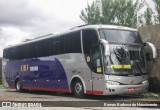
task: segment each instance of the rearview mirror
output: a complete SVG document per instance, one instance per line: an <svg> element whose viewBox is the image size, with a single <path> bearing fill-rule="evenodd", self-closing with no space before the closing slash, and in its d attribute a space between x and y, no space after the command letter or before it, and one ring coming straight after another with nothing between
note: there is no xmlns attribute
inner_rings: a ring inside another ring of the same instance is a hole
<svg viewBox="0 0 160 110"><path fill-rule="evenodd" d="M104 54L105 56L109 56L110 55L109 42L103 39L100 39L100 43L104 46Z"/></svg>
<svg viewBox="0 0 160 110"><path fill-rule="evenodd" d="M153 56L151 56L155 59L157 56L157 51L155 46L153 46L155 45L149 42L144 43L147 44L144 46L148 46L147 45L151 48Z"/></svg>

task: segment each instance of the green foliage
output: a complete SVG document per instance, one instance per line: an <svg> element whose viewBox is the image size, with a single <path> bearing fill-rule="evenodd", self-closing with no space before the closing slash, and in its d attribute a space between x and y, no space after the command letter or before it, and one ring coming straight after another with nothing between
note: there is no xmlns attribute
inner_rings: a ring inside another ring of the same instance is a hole
<svg viewBox="0 0 160 110"><path fill-rule="evenodd" d="M132 27L136 27L137 19L136 13L135 8L136 10L137 5L135 2L134 4L132 0L114 0L114 14L115 12L114 22L119 25L127 26ZM107 0L102 0L105 1L109 1Z"/></svg>
<svg viewBox="0 0 160 110"><path fill-rule="evenodd" d="M89 4L87 8L85 8L85 12L83 9L81 12L80 18L86 23L89 24L93 24L100 23L100 11L98 7L96 6L95 5L94 1L90 7Z"/></svg>
<svg viewBox="0 0 160 110"><path fill-rule="evenodd" d="M160 23L160 0L153 0L155 4L155 9L157 13L156 19L157 23Z"/></svg>
<svg viewBox="0 0 160 110"><path fill-rule="evenodd" d="M116 8L114 4L114 1L112 0L102 0L102 14L101 23L106 24L113 24L114 22L114 18L116 14L115 15Z"/></svg>
<svg viewBox="0 0 160 110"><path fill-rule="evenodd" d="M135 10L137 6L137 3L133 3L133 1L131 0L101 0L102 3L102 7L97 7L97 5L93 2L91 6L88 5L88 7L81 11L81 13L80 17L85 23L90 24L114 24L126 26L132 27L136 27L137 18L136 16L136 12ZM103 13L100 13L101 12Z"/></svg>
<svg viewBox="0 0 160 110"><path fill-rule="evenodd" d="M135 28L141 26L154 24L153 12L146 1L147 0L135 0L137 1L129 0L101 0L102 5L103 6L99 7L93 1L92 5L88 5L88 7L81 11L81 13L80 17L85 23L90 24L113 24L126 26ZM160 0L154 0L156 3L157 11L159 14L159 16L157 18L160 22ZM142 7L143 8L146 7L147 7L146 11L142 12L141 11Z"/></svg>
<svg viewBox="0 0 160 110"><path fill-rule="evenodd" d="M0 89L7 89L2 85L0 85Z"/></svg>
<svg viewBox="0 0 160 110"><path fill-rule="evenodd" d="M146 8L148 9L144 12L145 24L146 25L152 25L153 24L152 21L152 10L151 12L150 8Z"/></svg>

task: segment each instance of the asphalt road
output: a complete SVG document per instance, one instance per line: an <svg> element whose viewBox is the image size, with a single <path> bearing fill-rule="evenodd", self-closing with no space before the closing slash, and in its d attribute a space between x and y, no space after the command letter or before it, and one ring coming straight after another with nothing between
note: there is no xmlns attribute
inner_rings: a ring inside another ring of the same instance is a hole
<svg viewBox="0 0 160 110"><path fill-rule="evenodd" d="M86 95L86 97L82 99L76 98L75 98L73 94L67 93L58 93L43 91L32 91L18 92L14 89L10 89L6 90L4 89L0 89L0 101L10 101L8 100L13 101L129 101L136 100L144 98L140 96L134 96L130 95L126 96L122 95L124 96L108 96L92 95Z"/></svg>
<svg viewBox="0 0 160 110"><path fill-rule="evenodd" d="M37 110L44 110L42 109L51 110L53 107L54 109L54 110L58 109L59 110L64 108L70 110L74 109L77 110L117 110L122 110L126 109L131 110L140 110L151 110L151 108L155 110L159 110L158 108L146 107L120 107L116 107L113 105L109 105L109 108L108 105L108 103L115 104L114 102L123 104L124 103L130 103L135 102L135 103L139 100L145 99L141 96L105 96L91 95L87 95L85 98L81 99L75 98L73 94L67 93L58 93L39 91L29 91L21 93L18 92L14 89L0 89L0 101L5 102L14 102L21 101L25 103L25 102L36 101L36 102L43 101L42 104L43 106L43 103L47 105L44 105L50 108L37 108ZM11 108L14 110L21 110L22 108L14 107L16 108ZM10 108L6 107L2 107L1 110L7 110ZM24 110L33 109L35 110L35 108L24 108L22 109ZM103 103L105 105L107 105L106 107L103 107ZM52 106L54 105L55 107ZM115 107L111 107L112 106L113 106Z"/></svg>

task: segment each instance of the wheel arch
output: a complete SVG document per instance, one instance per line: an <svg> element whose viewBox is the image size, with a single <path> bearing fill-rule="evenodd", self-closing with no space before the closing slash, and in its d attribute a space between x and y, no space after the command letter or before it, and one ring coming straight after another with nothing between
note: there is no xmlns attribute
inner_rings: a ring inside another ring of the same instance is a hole
<svg viewBox="0 0 160 110"><path fill-rule="evenodd" d="M16 87L16 82L21 79L18 77L16 77L15 80L14 84L15 84Z"/></svg>
<svg viewBox="0 0 160 110"><path fill-rule="evenodd" d="M86 93L86 86L84 81L82 77L78 75L76 75L72 77L70 81L70 92L73 93L73 85L76 80L80 80L82 82L84 90L84 93Z"/></svg>

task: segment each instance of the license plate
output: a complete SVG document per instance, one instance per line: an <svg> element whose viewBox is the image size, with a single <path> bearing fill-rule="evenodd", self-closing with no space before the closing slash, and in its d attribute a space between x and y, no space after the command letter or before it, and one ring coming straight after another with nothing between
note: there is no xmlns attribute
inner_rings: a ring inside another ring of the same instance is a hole
<svg viewBox="0 0 160 110"><path fill-rule="evenodd" d="M128 88L128 92L132 92L135 91L135 88Z"/></svg>

